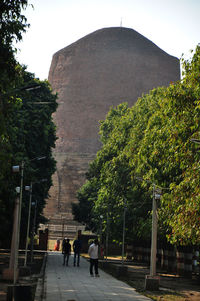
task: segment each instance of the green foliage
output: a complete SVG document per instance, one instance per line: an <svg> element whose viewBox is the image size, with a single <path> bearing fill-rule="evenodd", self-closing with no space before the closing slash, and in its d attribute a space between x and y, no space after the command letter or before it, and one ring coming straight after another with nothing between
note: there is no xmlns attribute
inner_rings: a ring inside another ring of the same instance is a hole
<svg viewBox="0 0 200 301"><path fill-rule="evenodd" d="M11 232L12 222L11 224L12 219L11 212L13 212L13 204L14 194L13 189L11 189L13 180L11 174L12 148L7 130L7 122L10 117L10 113L15 102L17 106L18 100L12 97L12 91L17 83L19 77L20 79L19 68L14 55L16 50L13 45L13 41L20 41L22 38L22 34L28 26L25 18L21 13L21 9L26 7L27 1L21 0L23 1L16 0L12 1L2 0L0 4L0 82L0 160L1 164L0 173L0 213L1 241L11 238L6 234Z"/></svg>
<svg viewBox="0 0 200 301"><path fill-rule="evenodd" d="M91 211L94 203L96 201L97 197L96 193L98 185L98 183L95 178L94 180L88 181L85 184L78 192L78 198L80 203L79 204L75 203L72 204L72 209L73 213L76 217L76 220L83 223L90 229L95 229L94 219Z"/></svg>
<svg viewBox="0 0 200 301"><path fill-rule="evenodd" d="M9 115L9 111L12 103L16 102L16 99L13 98L10 90L14 89L14 88L17 83L17 79L19 76L19 69L15 59L14 54L15 50L13 46L13 41L20 41L22 38L22 34L28 26L26 22L26 18L21 14L21 9L26 7L28 1L20 0L8 1L2 0L0 4L0 71L1 69L0 76L0 158L1 162L0 177L0 185L3 175L7 174L10 167L9 164L11 147L9 142L9 138L7 134L6 121Z"/></svg>
<svg viewBox="0 0 200 301"><path fill-rule="evenodd" d="M16 65L16 61L14 55L16 51L13 45L14 41L18 42L18 41L22 40L22 33L24 33L29 26L25 17L21 12L22 9L25 9L28 4L28 0L1 0L0 5L0 65L0 71L1 69L0 78L0 94L7 93L9 88L13 86L12 85L15 80L17 74Z"/></svg>
<svg viewBox="0 0 200 301"><path fill-rule="evenodd" d="M27 21L21 10L27 7L29 1L23 0L2 0L0 4L0 88L0 160L1 164L0 173L0 242L9 248L11 238L7 233L12 233L12 223L14 204L17 195L15 191L15 187L20 185L20 175L12 175L12 165L21 165L23 160L25 164L24 173L24 185L29 185L33 182L33 200L37 200L37 224L44 220L42 213L48 194L49 189L52 184L51 177L55 170L55 161L52 155L52 149L55 145L55 126L52 120L52 115L55 111L57 107L56 100L57 96L53 95L48 82L35 79L34 75L28 72L16 62L15 56L16 50L12 42L19 42L28 26ZM26 231L28 204L27 198L30 197L23 191L22 214L22 219L21 224L22 228L21 237L23 242ZM46 156L44 160L32 160L42 156ZM35 87L39 89L27 90L27 87ZM37 183L43 179L47 179L45 182ZM40 102L46 102L47 104L40 104Z"/></svg>
<svg viewBox="0 0 200 301"><path fill-rule="evenodd" d="M13 207L14 201L17 196L14 192L16 186L20 186L20 175L12 175L12 165L21 165L23 160L25 164L24 173L24 186L33 182L33 200L38 200L37 215L37 224L45 219L42 216L42 211L45 205L45 201L48 197L48 191L52 184L51 176L55 171L55 161L52 155L52 149L55 145L56 136L55 135L55 126L52 120L52 115L55 111L57 107L56 100L57 96L53 95L48 82L35 79L33 74L27 72L21 67L20 76L21 87L12 91L12 97L18 101L8 104L8 112L6 120L4 121L6 130L6 137L9 147L7 154L3 156L1 161L4 168L1 172L0 183L0 199L1 203L0 222L2 227L7 227L11 228L12 224ZM22 240L26 232L28 195L24 191L23 195L22 212ZM26 90L26 87L31 87L36 85L38 89ZM46 178L46 181L39 184L36 183ZM46 157L42 160L36 160L42 156ZM39 104L44 101L46 104ZM1 232L1 237L5 234Z"/></svg>
<svg viewBox="0 0 200 301"><path fill-rule="evenodd" d="M105 120L101 122L100 131L102 146L95 159L90 165L87 175L88 181L81 189L81 197L78 193L80 204L75 206L80 209L84 198L85 209L84 214L91 218L84 221L90 226L90 220L93 220L93 229L97 230L100 226L100 215L103 216L102 228L104 233L109 226L110 236L114 241L122 242L122 228L124 207L126 207L126 241L137 239L149 239L151 231L151 209L153 184L163 188L163 195L159 207L159 235L160 239L168 240L174 244L188 245L200 243L200 185L199 162L200 158L195 145L191 142L191 138L199 138L200 96L200 48L198 45L191 61L183 61L184 79L167 87L162 87L152 90L147 95L143 95L132 108L128 108L126 103L110 110ZM82 211L79 210L79 221L82 221Z"/></svg>

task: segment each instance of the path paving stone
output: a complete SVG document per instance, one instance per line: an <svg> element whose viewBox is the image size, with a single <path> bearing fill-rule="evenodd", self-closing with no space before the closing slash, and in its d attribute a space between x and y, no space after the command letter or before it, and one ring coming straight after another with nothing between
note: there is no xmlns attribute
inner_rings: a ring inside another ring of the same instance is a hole
<svg viewBox="0 0 200 301"><path fill-rule="evenodd" d="M86 259L82 258L80 262L80 267L73 267L73 254L70 258L69 262L69 266L63 266L62 263L63 261L62 254L58 252L48 252L47 264L45 274L45 292L44 296L43 301L129 301L133 300L138 301L145 301L152 300L134 291L136 290L125 283L116 279L110 275L99 269L100 278L98 278L89 276L89 263Z"/></svg>

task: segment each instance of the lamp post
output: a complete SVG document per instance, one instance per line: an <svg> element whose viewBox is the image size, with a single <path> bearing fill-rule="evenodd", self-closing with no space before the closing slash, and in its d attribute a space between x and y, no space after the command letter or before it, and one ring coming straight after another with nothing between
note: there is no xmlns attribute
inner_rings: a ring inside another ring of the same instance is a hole
<svg viewBox="0 0 200 301"><path fill-rule="evenodd" d="M30 219L31 209L32 193L32 185L33 183L31 182L30 186L25 186L28 188L26 189L25 187L25 189L30 191L29 201L28 210L28 221L27 228L26 239L25 254L24 267L28 266L27 265L27 261L28 245L29 232L30 226Z"/></svg>
<svg viewBox="0 0 200 301"><path fill-rule="evenodd" d="M12 241L11 244L11 251L9 264L9 268L4 270L3 271L3 277L4 279L13 280L14 284L16 282L17 274L17 263L16 265L18 258L17 250L18 252L17 243L17 236L18 226L19 208L19 196L17 196L15 200L14 214L13 223ZM20 187L16 187L16 191L19 195L20 191Z"/></svg>
<svg viewBox="0 0 200 301"><path fill-rule="evenodd" d="M102 227L103 215L100 215L100 244L102 244Z"/></svg>
<svg viewBox="0 0 200 301"><path fill-rule="evenodd" d="M151 250L150 269L150 275L146 275L145 282L145 288L148 290L157 290L159 286L159 279L156 275L156 267L157 247L157 229L158 225L157 206L157 200L160 200L162 191L163 188L161 188L155 185L155 184L148 180L144 180L143 178L137 177L135 178L139 180L139 181L143 181L151 183L153 186L153 193L152 198L153 196L152 207L152 223L151 242ZM167 189L169 188L164 188Z"/></svg>
<svg viewBox="0 0 200 301"><path fill-rule="evenodd" d="M3 275L5 279L13 280L13 284L15 285L17 281L18 269L18 258L19 246L20 234L21 214L22 201L23 185L24 165L24 161L22 161L21 165L15 166L12 167L13 172L19 172L21 169L20 178L20 187L16 188L17 193L20 193L19 199L17 196L15 203L14 215L13 230L12 235L11 250L9 266L9 269L4 270Z"/></svg>
<svg viewBox="0 0 200 301"><path fill-rule="evenodd" d="M124 252L125 238L125 222L126 214L127 206L125 201L124 205L123 216L123 232L122 247L122 266L124 263Z"/></svg>
<svg viewBox="0 0 200 301"><path fill-rule="evenodd" d="M150 270L150 275L146 275L145 282L145 289L150 290L158 290L159 288L159 277L156 276L156 267L157 247L157 226L158 222L157 209L157 200L160 200L161 196L161 192L162 192L160 188L156 187L156 186L153 182L153 193L152 212L152 224L151 243L151 251Z"/></svg>
<svg viewBox="0 0 200 301"><path fill-rule="evenodd" d="M106 260L107 262L108 252L108 243L109 229L109 219L108 210L106 216L107 216L106 231Z"/></svg>
<svg viewBox="0 0 200 301"><path fill-rule="evenodd" d="M34 213L33 225L32 229L31 240L31 264L33 261L33 253L34 241L34 237L35 229L36 219L37 205L38 201L36 200L34 203L35 208Z"/></svg>
<svg viewBox="0 0 200 301"><path fill-rule="evenodd" d="M151 246L151 252L150 271L150 276L152 277L156 276L156 265L157 247L157 228L158 223L157 208L157 200L160 200L161 194L161 190L156 188L155 184L153 182L153 193L152 212L152 227Z"/></svg>
<svg viewBox="0 0 200 301"><path fill-rule="evenodd" d="M14 268L13 283L15 286L17 279L18 260L19 245L20 235L21 216L22 199L23 189L23 184L24 166L24 161L22 161L21 166L21 172L20 189L20 193L19 202L20 203L16 202L16 207L17 205L16 211L18 212L17 223L14 223L15 226L17 226L17 229L15 229L15 233L16 237L14 248ZM18 166L14 166L12 171L16 171L20 169L20 167ZM11 251L12 253L12 250Z"/></svg>
<svg viewBox="0 0 200 301"><path fill-rule="evenodd" d="M100 253L99 254L101 259L104 259L103 242L102 233L102 229L103 215L100 215Z"/></svg>
<svg viewBox="0 0 200 301"><path fill-rule="evenodd" d="M29 199L28 212L28 217L27 228L26 239L25 254L24 267L28 266L27 265L27 261L28 247L28 242L30 226L30 218L31 212L32 196L32 192L33 184L47 181L47 179L42 179L41 181L35 182L31 182L30 186L25 186L25 190L29 191L30 193ZM40 157L40 159L42 158L46 158L44 157Z"/></svg>
<svg viewBox="0 0 200 301"><path fill-rule="evenodd" d="M23 194L23 184L24 172L25 162L23 161L22 160L21 165L13 166L12 168L13 172L20 172L21 170L20 177L20 187L21 188L17 187L18 192L20 192L20 196L16 200L15 204L13 228L12 237L11 250L9 266L9 269L4 271L3 275L5 279L13 279L13 284L15 285L17 281L18 269L19 247L20 235L21 215L22 202ZM30 162L36 160L40 160L46 158L45 156L41 157L37 157L30 160L28 161Z"/></svg>
<svg viewBox="0 0 200 301"><path fill-rule="evenodd" d="M65 219L66 218L62 217L62 241L64 238L64 231L65 223Z"/></svg>
<svg viewBox="0 0 200 301"><path fill-rule="evenodd" d="M32 200L32 192L33 184L44 182L48 181L46 180L48 179L42 179L42 180L35 182L31 182L30 188L31 187L30 191L29 206L29 211L28 222L27 231L26 244L26 248L25 259L27 262L27 257L28 241L30 225L30 215ZM37 203L37 199L34 203L35 207L34 214L33 224L31 236L31 244L30 242L31 248L31 264L33 261L33 252L34 240L34 236L36 220ZM43 159L47 157L45 157L40 157L40 159ZM24 264L25 266L25 261Z"/></svg>

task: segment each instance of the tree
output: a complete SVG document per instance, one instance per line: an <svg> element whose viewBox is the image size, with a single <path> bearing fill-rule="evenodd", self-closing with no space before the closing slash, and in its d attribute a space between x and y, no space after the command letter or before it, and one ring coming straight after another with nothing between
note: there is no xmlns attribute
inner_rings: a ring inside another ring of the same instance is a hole
<svg viewBox="0 0 200 301"><path fill-rule="evenodd" d="M3 174L7 173L10 167L6 162L9 162L10 147L5 124L5 120L8 118L10 105L17 100L12 97L12 91L15 87L17 81L19 68L14 55L16 50L13 45L13 41L20 41L22 38L22 34L28 26L25 16L21 14L21 9L27 7L27 1L12 0L2 0L0 4L0 71L1 69L0 78L0 158L2 163L0 171L0 181L1 181Z"/></svg>
<svg viewBox="0 0 200 301"><path fill-rule="evenodd" d="M0 90L1 94L7 93L10 88L14 84L17 72L16 66L16 62L14 54L15 54L16 50L13 44L14 41L18 42L18 41L22 40L22 33L24 33L29 25L25 16L21 14L21 10L26 8L28 4L28 0L2 0L0 4L0 24L1 28L0 35L0 66L1 72L0 79Z"/></svg>
<svg viewBox="0 0 200 301"><path fill-rule="evenodd" d="M127 218L128 222L126 235L128 239L141 238L148 239L151 231L151 222L152 183L163 188L163 194L159 209L159 222L160 226L159 237L172 243L184 245L199 244L200 240L199 215L200 210L199 171L199 155L196 151L196 147L191 141L192 137L199 138L200 96L200 48L198 45L192 59L188 61L183 61L184 71L184 78L168 87L159 87L140 97L133 107L129 109L125 103L109 111L105 120L101 122L100 131L103 146L89 167L87 187L90 187L91 183L99 183L93 189L95 196L89 206L90 215L93 216L94 222L96 217L96 230L98 226L98 218L100 214L104 215L104 225L106 225L106 211L110 213L113 239L120 241L119 234L122 228L122 212L125 201L127 208ZM90 196L87 189L87 196L82 190L86 204Z"/></svg>
<svg viewBox="0 0 200 301"><path fill-rule="evenodd" d="M12 174L12 165L20 165L23 160L25 164L24 175L24 184L29 186L31 182L35 183L33 189L33 199L38 200L37 217L37 224L44 220L42 213L48 194L49 189L52 184L51 177L55 170L55 161L52 155L52 149L55 145L56 136L55 133L55 126L52 120L52 115L55 111L57 107L56 100L57 96L53 95L49 83L35 78L34 74L27 72L26 69L18 64L15 58L16 50L13 41L17 42L22 39L22 35L29 26L25 17L20 11L28 6L28 1L22 0L3 0L0 4L0 66L1 70L0 79L0 158L1 162L0 177L0 225L1 229L0 238L1 243L10 247L10 238L7 233L11 233L13 209L16 196L15 187L19 185L20 181L19 176ZM22 240L26 231L27 215L27 207L26 194L24 193L22 208ZM45 160L38 161L33 159L41 156L45 156ZM34 87L39 88L27 91L27 87ZM43 179L47 180L41 184L36 183ZM45 105L39 104L42 102L48 103Z"/></svg>
<svg viewBox="0 0 200 301"><path fill-rule="evenodd" d="M129 229L127 239L131 240L139 230L138 224L147 217L149 208L145 213L143 206L138 206L138 197L141 193L139 185L137 190L133 189L133 182L131 178L131 174L130 163L126 153L123 152L126 146L129 142L134 119L134 111L127 108L127 104L121 104L116 109L112 108L105 120L101 122L100 131L103 144L102 149L98 152L95 160L91 164L87 176L88 180L78 193L79 204L76 205L76 212L74 209L75 218L86 223L90 227L90 223L84 217L87 209L89 210L88 214L93 222L93 230L98 230L99 224L99 216L103 215L103 231L106 232L107 222L107 214L109 214L109 227L111 230L110 237L117 242L121 242L122 238L123 212L125 206L127 207L126 220L127 228ZM83 199L85 204L89 203L90 205L82 211ZM90 189L92 189L94 198L91 198ZM140 236L144 231L144 226L142 231L140 231ZM150 200L146 197L148 205ZM87 193L85 193L85 188L87 188ZM138 215L134 214L137 210Z"/></svg>
<svg viewBox="0 0 200 301"><path fill-rule="evenodd" d="M6 237L10 229L10 216L7 209L10 206L11 211L13 208L13 204L10 200L14 198L14 192L10 190L11 182L11 178L10 174L11 168L12 154L11 149L12 149L7 131L6 122L9 118L11 109L14 104L18 102L16 98L13 98L12 92L17 84L19 73L18 65L15 59L15 53L16 51L13 45L13 41L20 41L22 38L22 33L25 32L28 26L26 18L21 13L21 9L27 7L27 1L21 0L2 0L0 4L0 81L0 159L1 163L0 174L0 215L1 233Z"/></svg>
<svg viewBox="0 0 200 301"><path fill-rule="evenodd" d="M2 205L1 218L0 222L5 228L12 227L13 206L16 195L14 192L15 188L20 182L19 175L12 175L11 166L21 164L23 160L25 162L24 177L24 185L30 185L31 182L38 182L45 178L47 180L41 184L35 184L33 188L33 198L38 201L37 213L38 212L37 224L45 219L42 216L42 212L45 205L45 201L48 197L48 193L49 189L52 184L51 177L55 170L55 161L52 155L52 149L55 145L56 136L55 133L55 126L52 120L52 115L55 111L57 107L56 100L57 96L53 94L48 82L35 79L33 74L26 72L24 68L21 68L19 81L21 82L21 88L15 90L14 96L17 101L10 106L8 115L5 124L7 131L7 135L10 147L9 152L9 157L7 173L2 173L2 184L0 192L0 198ZM25 193L22 205L22 241L25 234L27 219L27 197ZM27 91L26 87L34 86L38 89ZM31 160L42 156L46 156L44 160ZM1 236L5 235L2 232Z"/></svg>

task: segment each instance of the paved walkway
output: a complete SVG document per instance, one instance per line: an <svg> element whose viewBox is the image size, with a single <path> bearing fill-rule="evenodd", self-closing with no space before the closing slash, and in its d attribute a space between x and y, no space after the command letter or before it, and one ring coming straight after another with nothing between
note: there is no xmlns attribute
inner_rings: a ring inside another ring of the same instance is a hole
<svg viewBox="0 0 200 301"><path fill-rule="evenodd" d="M73 254L69 260L69 266L67 267L62 265L63 261L62 254L57 252L48 252L47 262L45 276L45 295L43 301L129 301L133 300L142 301L146 301L150 300L150 299L136 292L134 288L131 287L125 283L114 278L110 275L106 273L99 269L100 278L92 277L89 274L89 262L81 257L80 262L80 267L73 267Z"/></svg>

